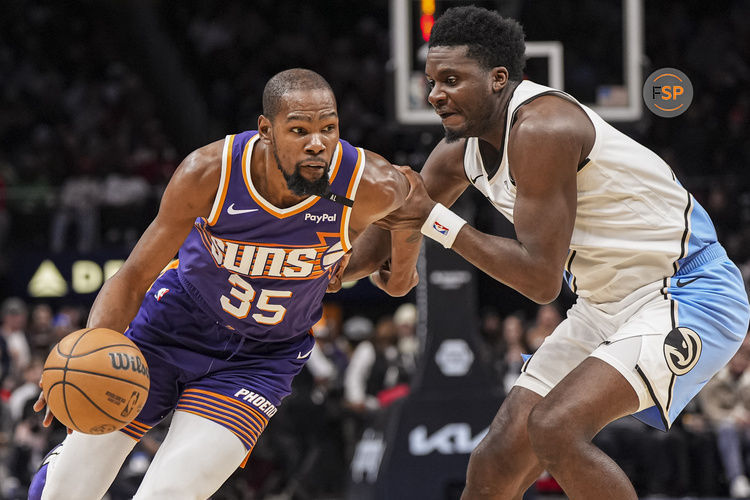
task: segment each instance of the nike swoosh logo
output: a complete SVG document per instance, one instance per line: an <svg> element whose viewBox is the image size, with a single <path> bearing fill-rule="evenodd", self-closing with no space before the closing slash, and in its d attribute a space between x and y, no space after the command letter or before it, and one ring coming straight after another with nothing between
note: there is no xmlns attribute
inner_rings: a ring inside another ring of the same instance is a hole
<svg viewBox="0 0 750 500"><path fill-rule="evenodd" d="M232 203L227 209L227 213L230 215L234 215L248 213L258 211L258 209L235 209L234 207L234 203Z"/></svg>
<svg viewBox="0 0 750 500"><path fill-rule="evenodd" d="M692 283L698 279L700 279L700 277L695 277L695 278L685 281L681 281L679 278L677 281L677 287L683 287L691 283Z"/></svg>
<svg viewBox="0 0 750 500"><path fill-rule="evenodd" d="M297 359L303 359L309 357L312 352L314 348L303 355L300 351L297 357Z"/></svg>

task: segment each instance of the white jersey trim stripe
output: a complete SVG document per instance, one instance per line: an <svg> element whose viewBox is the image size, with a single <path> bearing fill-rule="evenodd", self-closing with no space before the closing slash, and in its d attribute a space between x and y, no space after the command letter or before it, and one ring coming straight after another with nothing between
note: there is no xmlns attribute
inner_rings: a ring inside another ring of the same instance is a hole
<svg viewBox="0 0 750 500"><path fill-rule="evenodd" d="M357 163L355 166L355 172L348 188L346 197L354 201L356 197L357 190L366 166L366 158L365 151L361 148L356 148L358 153L358 158ZM348 230L352 208L353 207L344 206L343 211L343 221L341 231L341 239L344 251L347 252L351 247Z"/></svg>
<svg viewBox="0 0 750 500"><path fill-rule="evenodd" d="M233 147L234 135L227 135L224 142L224 146L222 154L222 163L220 180L218 186L217 191L213 205L207 221L210 226L215 225L218 221L222 206L227 193L230 176L232 148Z"/></svg>

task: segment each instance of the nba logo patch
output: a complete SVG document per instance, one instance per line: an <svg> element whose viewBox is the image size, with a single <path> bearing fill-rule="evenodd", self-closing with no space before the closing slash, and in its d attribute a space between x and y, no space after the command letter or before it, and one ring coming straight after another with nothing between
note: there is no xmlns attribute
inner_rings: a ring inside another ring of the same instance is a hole
<svg viewBox="0 0 750 500"><path fill-rule="evenodd" d="M434 221L433 224L433 228L438 232L443 235L447 235L450 229L442 225L436 221Z"/></svg>
<svg viewBox="0 0 750 500"><path fill-rule="evenodd" d="M154 294L154 298L155 297L157 301L160 301L164 295L170 291L170 289L166 288L160 288L157 293Z"/></svg>

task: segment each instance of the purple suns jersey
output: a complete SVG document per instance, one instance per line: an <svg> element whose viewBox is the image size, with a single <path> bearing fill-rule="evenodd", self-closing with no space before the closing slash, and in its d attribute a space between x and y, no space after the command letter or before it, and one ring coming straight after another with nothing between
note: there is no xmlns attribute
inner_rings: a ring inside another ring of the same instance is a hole
<svg viewBox="0 0 750 500"><path fill-rule="evenodd" d="M253 148L258 139L257 130L226 136L223 154L220 184L209 218L197 218L194 227L180 249L178 271L180 280L196 302L225 325L254 340L277 342L287 340L307 332L321 317L323 297L330 278L338 266L338 261L351 246L347 233L352 207L314 195L289 208L277 208L264 199L252 184L250 164ZM330 192L353 201L365 166L364 151L340 140L333 155L329 171Z"/></svg>

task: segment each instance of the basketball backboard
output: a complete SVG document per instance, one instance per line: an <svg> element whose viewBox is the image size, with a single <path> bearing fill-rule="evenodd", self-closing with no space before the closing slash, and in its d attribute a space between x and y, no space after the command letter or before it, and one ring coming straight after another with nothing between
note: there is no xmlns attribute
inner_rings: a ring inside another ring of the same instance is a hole
<svg viewBox="0 0 750 500"><path fill-rule="evenodd" d="M506 3L519 12L514 15L524 27L527 37L527 58L526 77L539 83L567 91L609 121L634 121L640 118L643 106L641 96L643 82L642 63L644 29L642 0L536 0L532 2L437 0L391 0L390 18L392 52L395 80L395 114L399 123L408 125L439 124L439 119L427 103L428 90L424 76L424 61L427 51L420 16L424 14L424 4L430 4L436 20L447 8L469 3L492 9L501 7Z"/></svg>

